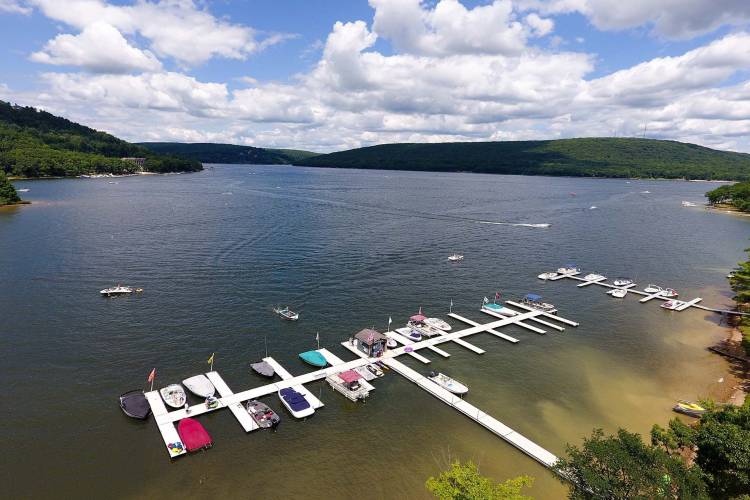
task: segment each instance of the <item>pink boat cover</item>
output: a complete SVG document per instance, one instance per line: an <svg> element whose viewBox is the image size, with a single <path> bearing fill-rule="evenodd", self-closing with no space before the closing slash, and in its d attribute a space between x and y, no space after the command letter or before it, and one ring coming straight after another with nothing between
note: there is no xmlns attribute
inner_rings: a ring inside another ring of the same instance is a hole
<svg viewBox="0 0 750 500"><path fill-rule="evenodd" d="M191 418L186 418L179 421L177 428L180 438L188 451L195 451L212 445L212 440L210 436L204 428L198 421Z"/></svg>
<svg viewBox="0 0 750 500"><path fill-rule="evenodd" d="M361 375L356 372L352 370L347 370L349 371L342 372L337 375L346 383L350 383L358 380L362 378Z"/></svg>
<svg viewBox="0 0 750 500"><path fill-rule="evenodd" d="M410 319L413 321L422 322L426 320L427 319L426 316L425 316L421 314L419 314L412 316Z"/></svg>

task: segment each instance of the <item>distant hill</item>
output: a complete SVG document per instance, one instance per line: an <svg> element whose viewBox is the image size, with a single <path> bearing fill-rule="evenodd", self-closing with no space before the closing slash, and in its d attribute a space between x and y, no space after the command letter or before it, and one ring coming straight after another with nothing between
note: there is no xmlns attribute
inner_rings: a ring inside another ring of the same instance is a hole
<svg viewBox="0 0 750 500"><path fill-rule="evenodd" d="M646 178L673 178L719 180L750 180L750 155L716 150L692 144L673 141L630 138L580 138L542 141L428 143L404 143L380 145L315 156L295 161L296 165L323 167L453 172L458 171L485 173L535 175Z"/></svg>
<svg viewBox="0 0 750 500"><path fill-rule="evenodd" d="M207 143L145 142L139 144L154 152L168 154L205 163L248 164L291 164L318 155L318 153L300 150L284 149L271 149L227 144Z"/></svg>
<svg viewBox="0 0 750 500"><path fill-rule="evenodd" d="M75 176L84 174L105 173L122 174L135 172L141 169L134 162L120 160L127 157L145 158L143 169L153 172L196 171L202 169L202 165L198 162L155 153L141 146L124 141L108 134L31 107L23 107L0 101L0 166L9 176L30 177L59 176Z"/></svg>

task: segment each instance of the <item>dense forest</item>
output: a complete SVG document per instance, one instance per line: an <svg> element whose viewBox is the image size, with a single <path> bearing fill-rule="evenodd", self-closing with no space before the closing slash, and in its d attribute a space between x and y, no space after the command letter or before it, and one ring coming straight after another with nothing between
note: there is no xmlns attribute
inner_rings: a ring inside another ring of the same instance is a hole
<svg viewBox="0 0 750 500"><path fill-rule="evenodd" d="M711 205L725 204L730 205L738 210L746 212L750 211L750 182L741 182L733 185L724 185L706 193L708 200Z"/></svg>
<svg viewBox="0 0 750 500"><path fill-rule="evenodd" d="M148 142L139 144L156 153L170 154L178 157L208 163L241 164L291 164L319 154L308 151L287 149L273 149L227 144L205 143L189 143Z"/></svg>
<svg viewBox="0 0 750 500"><path fill-rule="evenodd" d="M296 161L297 165L324 167L430 171L456 171L507 174L606 177L703 179L710 180L750 180L750 154L719 151L696 145L670 141L630 138L581 138L544 141L475 142L453 143L408 143L380 145L315 156Z"/></svg>
<svg viewBox="0 0 750 500"><path fill-rule="evenodd" d="M15 204L21 201L15 188L10 182L7 177L4 171L0 169L0 206Z"/></svg>
<svg viewBox="0 0 750 500"><path fill-rule="evenodd" d="M22 177L71 176L98 173L124 174L139 171L135 164L120 160L124 157L142 157L146 159L144 169L151 172L197 171L202 169L200 162L155 153L141 146L124 141L113 136L31 107L23 107L0 101L0 166L8 175Z"/></svg>

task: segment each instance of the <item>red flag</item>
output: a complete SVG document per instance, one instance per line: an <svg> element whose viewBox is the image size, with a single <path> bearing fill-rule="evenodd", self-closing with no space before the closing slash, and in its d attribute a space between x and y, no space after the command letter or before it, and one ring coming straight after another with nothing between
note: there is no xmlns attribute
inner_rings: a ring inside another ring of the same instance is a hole
<svg viewBox="0 0 750 500"><path fill-rule="evenodd" d="M501 295L500 292L496 292L495 297L496 300L499 300Z"/></svg>
<svg viewBox="0 0 750 500"><path fill-rule="evenodd" d="M148 377L147 382L153 382L155 377L156 371L156 370L157 369L153 368Z"/></svg>

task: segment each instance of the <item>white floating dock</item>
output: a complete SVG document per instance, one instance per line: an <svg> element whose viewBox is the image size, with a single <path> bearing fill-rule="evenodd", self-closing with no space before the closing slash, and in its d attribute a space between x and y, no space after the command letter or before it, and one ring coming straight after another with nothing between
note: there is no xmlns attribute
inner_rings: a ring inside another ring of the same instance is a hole
<svg viewBox="0 0 750 500"><path fill-rule="evenodd" d="M540 334L546 334L546 331L522 322L519 320L513 323L521 327L526 328ZM502 319L508 317L482 308L480 311L488 315L498 318Z"/></svg>
<svg viewBox="0 0 750 500"><path fill-rule="evenodd" d="M178 443L182 444L181 440L175 426L171 420L163 420L169 413L157 390L144 393L150 405L152 413L156 421L159 430L170 457L173 458L185 454L186 450L183 444L181 451L177 451L168 445L174 443Z"/></svg>
<svg viewBox="0 0 750 500"><path fill-rule="evenodd" d="M259 428L258 424L251 417L241 402L228 404L227 406L237 419L240 424L246 432L250 432ZM207 372L206 375L214 386L222 399L227 398L234 395L226 383L216 371Z"/></svg>
<svg viewBox="0 0 750 500"><path fill-rule="evenodd" d="M550 319L572 326L579 326L579 323L562 317L556 314L553 314L537 310L531 307L512 301L507 301L508 304L531 312L536 312L541 313L534 316L543 316Z"/></svg>
<svg viewBox="0 0 750 500"><path fill-rule="evenodd" d="M655 293L648 295L640 300L639 302L644 303L651 300L655 298L665 298L663 297L662 296L663 291L660 291Z"/></svg>
<svg viewBox="0 0 750 500"><path fill-rule="evenodd" d="M463 322L472 326L480 326L479 323L452 312L447 315L459 321ZM515 338L497 331L493 329L488 329L487 332L491 334L513 343L517 343L518 339ZM497 317L503 317L498 315Z"/></svg>
<svg viewBox="0 0 750 500"><path fill-rule="evenodd" d="M576 285L579 287L584 287L593 284L598 284L602 282L606 281L607 277L601 277L594 280L589 280L583 282L583 283Z"/></svg>
<svg viewBox="0 0 750 500"><path fill-rule="evenodd" d="M690 301L686 302L680 306L675 310L679 311L682 311L696 304L702 300L702 298L695 298Z"/></svg>
<svg viewBox="0 0 750 500"><path fill-rule="evenodd" d="M316 409L323 407L324 405L321 401L310 392L307 388L300 384L289 386L294 390L304 395L306 400L310 403L313 408ZM283 379L286 380L295 379L292 375L271 357L263 358L263 360L272 366L277 374ZM324 374L320 379L325 377Z"/></svg>

